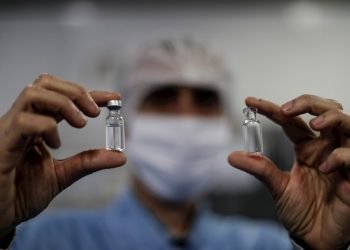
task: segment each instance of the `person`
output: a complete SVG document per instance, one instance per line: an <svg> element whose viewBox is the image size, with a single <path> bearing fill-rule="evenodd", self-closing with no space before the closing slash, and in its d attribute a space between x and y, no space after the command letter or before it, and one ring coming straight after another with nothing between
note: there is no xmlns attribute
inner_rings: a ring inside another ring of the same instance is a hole
<svg viewBox="0 0 350 250"><path fill-rule="evenodd" d="M110 99L120 98L119 94L96 91L90 93L76 85L44 74L22 93L8 113L1 118L0 191L0 210L4 215L0 223L0 242L4 247L12 239L17 226L17 231L13 246L14 249L221 249L291 249L292 245L286 232L273 225L249 221L241 218L217 217L199 206L193 198L204 185L200 182L195 185L184 182L189 192L175 192L165 186L177 187L176 179L195 180L193 172L196 161L191 162L194 152L185 157L177 152L176 142L168 142L161 136L148 133L154 123L159 133L168 138L162 127L170 128L179 119L185 119L189 123L180 125L190 129L196 121L218 123L223 114L216 90L186 82L172 82L171 87L154 88L151 92L145 93L142 101L137 107L135 116L130 119L132 123L129 142L131 149L129 159L135 163L135 177L131 189L125 193L111 206L97 211L77 212L53 216L40 216L32 222L21 223L39 214L59 191L84 175L105 168L122 165L125 161L124 153L101 150L88 151L62 161L53 160L45 146L56 147L60 145L56 127L59 120L66 119L72 126L81 127L86 123L78 110L91 117L98 115L96 104L103 106ZM313 249L346 249L350 240L350 223L347 219L350 214L350 200L348 166L350 162L350 154L347 142L350 125L350 117L342 111L342 107L337 101L305 94L281 106L266 100L249 97L245 100L247 106L258 108L260 113L281 126L295 146L296 160L290 173L279 170L265 155L238 151L232 152L228 159L230 164L257 177L269 188L275 200L280 219L297 245ZM181 174L174 177L165 164L160 167L153 165L148 154L158 155L158 151L147 151L147 145L152 149L156 147L158 141L160 152L171 166L173 161L166 159L167 153L161 147L172 147L173 157L182 162L184 157L189 164L187 168L181 168ZM204 103L196 102L203 93L213 101L203 110ZM308 124L298 116L306 113L316 116ZM192 144L193 135L188 133L190 146L206 144L205 140ZM206 160L205 154L199 150L198 155ZM136 147L139 140L148 142ZM184 138L178 128L179 137ZM139 115L144 118L137 121ZM197 136L194 128L192 133ZM197 123L195 128L201 128ZM144 148L146 156L142 154ZM143 124L146 129L142 131Z"/></svg>

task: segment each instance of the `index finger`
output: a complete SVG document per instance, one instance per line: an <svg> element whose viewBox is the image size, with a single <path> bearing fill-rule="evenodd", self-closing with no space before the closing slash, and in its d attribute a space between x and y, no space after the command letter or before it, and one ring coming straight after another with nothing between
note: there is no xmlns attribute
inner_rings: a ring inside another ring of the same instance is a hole
<svg viewBox="0 0 350 250"><path fill-rule="evenodd" d="M119 100L121 99L121 95L119 93L113 92L102 91L94 90L95 91L91 91L90 94L92 98L98 106L102 107L106 106L108 101L113 100Z"/></svg>
<svg viewBox="0 0 350 250"><path fill-rule="evenodd" d="M44 88L64 95L73 101L82 112L90 117L96 117L100 112L98 107L92 98L87 90L82 86L76 83L70 82L51 75L46 74L42 74L34 81L33 85L40 88Z"/></svg>
<svg viewBox="0 0 350 250"><path fill-rule="evenodd" d="M314 133L304 121L299 117L295 117L287 116L282 113L280 106L269 101L252 97L247 97L245 101L247 106L257 108L258 112L282 127L286 134L291 140L295 144L299 143L305 140L313 139L316 135Z"/></svg>

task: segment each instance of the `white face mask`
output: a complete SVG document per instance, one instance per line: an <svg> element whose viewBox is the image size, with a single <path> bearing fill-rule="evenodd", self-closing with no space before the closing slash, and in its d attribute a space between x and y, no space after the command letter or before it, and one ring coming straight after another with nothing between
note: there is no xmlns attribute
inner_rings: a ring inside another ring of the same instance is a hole
<svg viewBox="0 0 350 250"><path fill-rule="evenodd" d="M231 139L231 132L227 121L223 118L208 118L143 115L138 114L130 128L130 137L127 144L128 157L135 167L135 172L138 177L149 189L157 195L167 200L174 201L183 201L194 197L202 193L208 186L209 180L214 172L213 159L221 152L226 149Z"/></svg>

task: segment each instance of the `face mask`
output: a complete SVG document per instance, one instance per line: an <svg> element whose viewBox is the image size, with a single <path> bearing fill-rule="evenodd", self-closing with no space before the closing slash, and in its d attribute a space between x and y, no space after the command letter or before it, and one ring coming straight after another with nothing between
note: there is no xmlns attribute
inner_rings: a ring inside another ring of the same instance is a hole
<svg viewBox="0 0 350 250"><path fill-rule="evenodd" d="M222 150L226 149L230 139L230 129L225 119L221 118L203 118L147 115L138 115L131 126L130 131L130 137L127 144L128 159L133 163L136 175L150 190L160 197L172 201L183 201L194 197L200 194L205 190L214 171L215 166L212 161Z"/></svg>

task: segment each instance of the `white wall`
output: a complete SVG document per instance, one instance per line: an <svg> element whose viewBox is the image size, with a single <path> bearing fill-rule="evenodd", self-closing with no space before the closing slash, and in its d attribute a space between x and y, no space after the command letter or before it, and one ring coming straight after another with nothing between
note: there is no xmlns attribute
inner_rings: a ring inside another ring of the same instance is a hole
<svg viewBox="0 0 350 250"><path fill-rule="evenodd" d="M232 93L235 111L240 112L245 96L257 96L280 103L304 93L311 93L339 100L349 111L350 71L350 7L342 5L317 5L299 1L292 5L288 3L262 6L208 5L204 7L196 6L189 8L185 6L134 8L130 6L96 6L89 4L62 6L58 8L30 9L10 11L0 11L0 114L6 112L23 87L31 82L40 72L47 72L75 82L83 83L87 88L115 89L115 69L119 62L133 54L143 42L171 36L189 35L207 43L219 54L223 56L235 79L235 93ZM60 127L64 148L55 153L59 158L84 149L104 146L104 132L103 117L91 121L85 130L75 130L62 123ZM121 170L109 171L90 177L76 185L70 190L71 195L86 187L92 181L98 180L111 185L97 186L86 195L86 201L98 194L105 193L103 199L112 195L124 178ZM106 71L97 70L99 66L107 61Z"/></svg>

